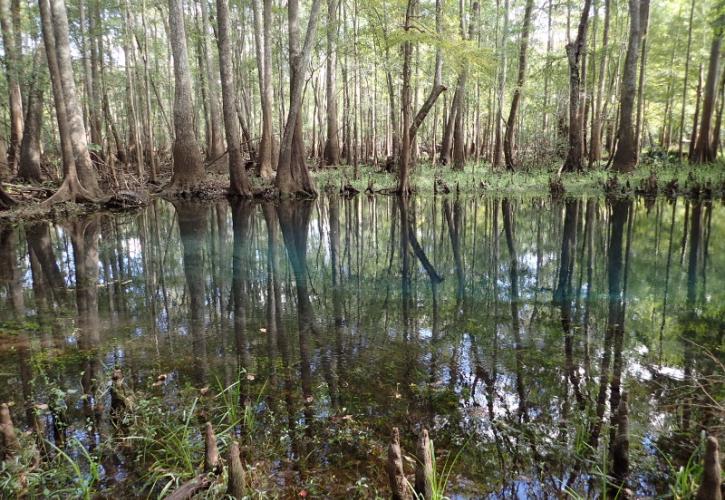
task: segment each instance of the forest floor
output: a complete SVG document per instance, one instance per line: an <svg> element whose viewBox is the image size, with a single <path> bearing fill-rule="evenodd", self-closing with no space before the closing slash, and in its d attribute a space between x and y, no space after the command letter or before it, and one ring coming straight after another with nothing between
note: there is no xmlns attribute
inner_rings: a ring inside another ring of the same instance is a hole
<svg viewBox="0 0 725 500"><path fill-rule="evenodd" d="M615 174L601 166L582 173L564 173L557 176L557 166L546 168L524 168L515 172L495 171L485 163L469 163L463 171L427 164L419 164L411 173L410 183L414 192L420 195L449 194L511 196L603 196L628 196L639 194L651 197L656 195L714 198L725 198L725 162L694 166L681 162L644 161L635 172L628 174ZM53 183L46 183L41 186L28 186L12 183L3 183L3 187L19 202L18 207L0 212L0 220L15 222L23 220L62 219L97 211L131 209L146 204L150 196L159 195L166 178L172 173L160 171L158 187L149 185L145 193L137 186L124 186L109 190L115 193L111 201L94 205L66 203L45 207L39 203L57 188ZM388 173L381 166L361 165L356 179L354 169L351 165L316 169L312 173L320 193L350 196L360 193L373 194L394 194L398 185L396 173ZM228 184L228 175L209 173L197 198L213 200L223 198ZM253 177L254 188L260 198L274 198L274 185Z"/></svg>

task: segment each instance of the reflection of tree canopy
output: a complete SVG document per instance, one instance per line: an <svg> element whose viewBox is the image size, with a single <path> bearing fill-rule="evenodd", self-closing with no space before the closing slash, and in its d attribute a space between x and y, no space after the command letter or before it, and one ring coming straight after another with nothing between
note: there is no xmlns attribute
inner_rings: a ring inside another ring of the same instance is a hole
<svg viewBox="0 0 725 500"><path fill-rule="evenodd" d="M687 435L717 425L717 410L700 389L722 399L722 385L716 384L717 360L703 354L701 346L718 356L722 342L725 256L722 208L708 203L659 201L648 209L639 201L568 200L408 199L350 199L324 198L314 202L206 204L157 202L140 214L84 218L65 225L33 224L0 232L4 259L0 266L3 299L0 321L18 332L22 348L0 352L9 372L0 394L8 400L19 386L25 402L12 411L22 412L30 400L47 399L50 385L82 389L81 394L98 393L104 365L123 364L128 383L140 387L159 373L174 373L169 400L178 401L185 385L204 386L218 378L229 384L244 369L241 403L254 408L263 386L266 406L286 416L274 421L274 432L290 436L290 456L304 459L304 468L346 468L358 452L370 477L379 474L363 443L358 451L335 436L345 428L338 416L350 415L379 440L387 438L391 424L401 426L405 448L418 425L430 426L437 449L456 451L470 435L459 468L488 491L502 491L513 477L528 475L527 487L558 491L562 483L586 489L581 460L605 455L614 428L610 416L623 390L629 393L633 474L644 453L642 434ZM76 395L68 395L68 420L75 426L88 410ZM585 445L599 447L599 453L583 452ZM508 470L507 478L490 472ZM324 439L328 447L311 446Z"/></svg>

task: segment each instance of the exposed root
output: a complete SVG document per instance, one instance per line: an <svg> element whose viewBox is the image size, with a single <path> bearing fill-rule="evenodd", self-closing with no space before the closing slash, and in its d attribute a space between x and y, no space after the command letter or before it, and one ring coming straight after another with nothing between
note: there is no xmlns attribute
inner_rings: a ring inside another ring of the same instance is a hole
<svg viewBox="0 0 725 500"><path fill-rule="evenodd" d="M48 207L58 203L68 202L83 203L99 203L105 201L94 195L80 184L79 180L75 177L70 177L65 179L61 185L53 195L41 203L41 206Z"/></svg>
<svg viewBox="0 0 725 500"><path fill-rule="evenodd" d="M17 201L9 195L0 187L0 210L6 210L11 208L17 205Z"/></svg>

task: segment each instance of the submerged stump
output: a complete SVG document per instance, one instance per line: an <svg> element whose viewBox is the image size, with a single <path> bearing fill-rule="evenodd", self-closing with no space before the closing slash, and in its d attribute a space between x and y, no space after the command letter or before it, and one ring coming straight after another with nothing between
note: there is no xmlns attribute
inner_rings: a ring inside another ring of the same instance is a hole
<svg viewBox="0 0 725 500"><path fill-rule="evenodd" d="M112 375L111 394L111 409L114 414L118 415L122 413L133 409L133 398L128 388L125 384L123 374L120 368L115 368Z"/></svg>

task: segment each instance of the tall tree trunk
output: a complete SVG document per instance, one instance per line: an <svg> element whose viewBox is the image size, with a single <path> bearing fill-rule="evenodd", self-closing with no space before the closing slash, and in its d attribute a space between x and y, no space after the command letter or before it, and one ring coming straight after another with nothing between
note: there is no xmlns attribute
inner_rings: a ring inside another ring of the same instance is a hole
<svg viewBox="0 0 725 500"><path fill-rule="evenodd" d="M290 104L281 143L275 184L282 196L294 196L299 194L305 196L316 196L317 192L316 188L304 161L293 161L293 146L294 136L298 128L298 122L302 105L305 72L310 58L313 41L316 35L319 10L321 0L313 0L302 52L290 60L293 67L291 74L293 76L290 87ZM289 29L291 37L290 41L291 47L295 33L299 28L295 4L297 0L292 0L292 5L288 4L289 14Z"/></svg>
<svg viewBox="0 0 725 500"><path fill-rule="evenodd" d="M100 22L100 0L91 0L89 16L90 67L91 73L91 96L92 102L89 106L90 110L90 116L91 142L99 146L103 143L102 128L101 80L100 69L102 54L98 44L98 40L102 36Z"/></svg>
<svg viewBox="0 0 725 500"><path fill-rule="evenodd" d="M717 89L717 84L719 77L719 69L720 53L723 36L723 24L725 21L725 13L722 12L725 7L725 2L721 1L716 3L718 10L718 18L715 22L713 38L711 44L710 56L709 60L707 77L704 90L700 128L692 159L690 160L695 163L711 163L716 159L717 151L712 149L713 142L712 131L712 119L715 109L715 105Z"/></svg>
<svg viewBox="0 0 725 500"><path fill-rule="evenodd" d="M414 118L412 114L411 75L411 67L413 47L411 40L403 43L403 67L401 93L402 125L402 140L400 146L400 154L398 167L398 193L406 197L410 193L409 174L413 141L420 126L440 95L446 88L441 85L434 85L428 97ZM408 0L404 28L406 32L412 28L412 21L417 5L417 0Z"/></svg>
<svg viewBox="0 0 725 500"><path fill-rule="evenodd" d="M641 0L640 5L641 48L640 62L639 81L637 95L637 110L635 136L637 157L638 161L641 150L642 136L644 127L643 123L644 103L645 99L644 90L646 82L645 77L646 73L647 45L647 37L649 20L650 0Z"/></svg>
<svg viewBox="0 0 725 500"><path fill-rule="evenodd" d="M213 171L223 172L223 161L222 157L225 152L221 127L222 123L222 116L219 109L219 93L217 80L214 76L213 65L213 60L208 42L209 32L209 17L207 0L200 0L202 17L202 37L201 37L204 59L204 69L207 76L208 86L209 111L210 119L210 127L207 148L207 162L211 162L210 167Z"/></svg>
<svg viewBox="0 0 725 500"><path fill-rule="evenodd" d="M20 33L14 34L17 23L11 23L11 15L8 0L0 0L0 28L2 32L9 102L10 118L10 134L7 152L7 160L10 171L15 173L20 155L20 149L23 132L23 106L20 85L20 48L16 43L16 36L20 36Z"/></svg>
<svg viewBox="0 0 725 500"><path fill-rule="evenodd" d="M28 93L25 126L21 145L20 160L18 168L18 177L31 182L42 182L41 159L41 146L40 142L42 129L43 101L43 90L40 76L44 70L40 66L40 60L44 58L44 51L40 46L34 54L33 74Z"/></svg>
<svg viewBox="0 0 725 500"><path fill-rule="evenodd" d="M58 62L58 55L56 51L57 44L53 26L53 16L51 10L50 0L39 0L39 7L42 31L55 105L58 128L60 139L64 181L55 194L43 202L47 206L58 202L69 201L95 201L95 193L90 192L79 180L72 143L71 131L64 93L61 72Z"/></svg>
<svg viewBox="0 0 725 500"><path fill-rule="evenodd" d="M146 16L146 1L142 0L141 14L141 18L143 34L143 44L137 36L137 44L143 58L144 70L144 91L145 139L145 155L150 163L149 182L156 184L157 180L158 161L155 150L154 129L154 124L151 100L151 87L152 83L150 74L149 65L148 40L150 35L147 29Z"/></svg>
<svg viewBox="0 0 725 500"><path fill-rule="evenodd" d="M629 40L622 75L622 81L620 91L620 120L617 134L618 142L613 161L613 169L618 172L630 172L634 170L637 162L636 139L633 121L634 103L637 87L637 61L639 52L640 36L640 0L628 0L630 19L630 25Z"/></svg>
<svg viewBox="0 0 725 500"><path fill-rule="evenodd" d="M553 8L554 0L548 0L547 31L546 62L544 69L544 97L542 119L542 132L545 136L548 130L549 116L549 92L551 65L551 56L553 45L553 32L552 28L553 14Z"/></svg>
<svg viewBox="0 0 725 500"><path fill-rule="evenodd" d="M603 113L603 101L607 76L606 72L608 59L608 47L611 12L611 0L605 0L604 4L605 14L601 51L596 98L592 122L589 156L589 167L601 159L602 153L602 126L604 118Z"/></svg>
<svg viewBox="0 0 725 500"><path fill-rule="evenodd" d="M496 115L494 128L495 132L495 138L493 160L492 167L496 169L500 168L503 144L502 130L503 112L503 104L505 88L507 67L507 55L506 46L508 37L509 15L509 0L504 0L504 4L503 25L499 50L499 57L500 63L498 79Z"/></svg>
<svg viewBox="0 0 725 500"><path fill-rule="evenodd" d="M698 82L696 90L696 95L695 112L693 116L693 120L688 153L688 158L694 158L695 154L694 153L698 135L698 127L700 112L702 97L703 75L703 64L700 63L698 74Z"/></svg>
<svg viewBox="0 0 725 500"><path fill-rule="evenodd" d="M230 38L230 28L228 0L216 0L217 10L218 32L217 37L219 53L219 62L222 96L222 103L226 136L229 174L230 180L229 194L240 196L252 196L251 186L245 170L241 151L239 123L236 112L237 107Z"/></svg>
<svg viewBox="0 0 725 500"><path fill-rule="evenodd" d="M399 170L398 174L399 180L398 192L403 196L407 196L410 192L409 179L409 168L411 141L409 128L412 121L411 94L411 75L412 43L409 39L403 43L403 61L401 95L402 125L402 134ZM403 28L407 33L411 27L411 20L414 14L417 0L408 0Z"/></svg>
<svg viewBox="0 0 725 500"><path fill-rule="evenodd" d="M464 169L466 153L465 140L464 136L465 132L464 127L464 102L468 72L468 68L465 64L458 79L458 87L456 91L458 98L456 105L455 123L453 133L453 169L460 171ZM469 28L468 40L474 40L476 29L478 24L479 6L478 2L473 2L472 7L472 16ZM461 11L461 36L464 41L466 38L463 20L463 11Z"/></svg>
<svg viewBox="0 0 725 500"><path fill-rule="evenodd" d="M100 192L94 166L91 160L86 137L86 132L83 120L81 104L77 96L70 53L69 32L67 14L64 0L51 0L51 7L55 44L56 57L69 126L71 143L73 150L78 177L82 185L92 194L97 196ZM46 52L49 50L46 44Z"/></svg>
<svg viewBox="0 0 725 500"><path fill-rule="evenodd" d="M136 63L136 57L132 37L132 33L134 30L133 21L129 7L128 0L124 0L124 21L123 46L125 58L126 90L128 135L127 163L136 162L136 172L141 182L144 182L144 159L142 143L139 129L140 127L137 110L135 69Z"/></svg>
<svg viewBox="0 0 725 500"><path fill-rule="evenodd" d="M583 157L583 146L581 120L582 116L580 108L581 85L580 60L585 49L589 18L589 11L591 4L591 0L585 0L578 27L576 39L566 45L566 50L569 67L569 118L568 137L569 141L567 157L561 169L565 172L580 172L584 169L582 165Z"/></svg>
<svg viewBox="0 0 725 500"><path fill-rule="evenodd" d="M687 98L688 90L689 70L691 51L693 27L693 20L696 0L692 0L691 2L688 26L688 38L685 56L685 65L683 89L681 105L681 110L679 132L678 153L681 160L683 157L683 144L685 120ZM692 151L692 144L690 148L690 154Z"/></svg>
<svg viewBox="0 0 725 500"><path fill-rule="evenodd" d="M521 37L519 56L519 64L517 82L512 99L508 122L504 140L504 148L505 162L507 170L511 171L515 171L515 161L513 153L513 144L518 110L523 86L525 82L529 34L531 18L531 14L533 9L533 0L527 0L525 6Z"/></svg>
<svg viewBox="0 0 725 500"><path fill-rule="evenodd" d="M265 0L252 0L255 29L256 55L259 76L262 114L262 131L258 154L258 172L263 179L272 180L274 176L273 165L274 140L273 133L273 88L271 78L272 71L271 40L271 30L272 0Z"/></svg>
<svg viewBox="0 0 725 500"><path fill-rule="evenodd" d="M338 135L337 100L336 70L337 50L337 16L338 0L327 0L327 12L328 16L327 33L326 89L326 119L327 131L324 149L324 160L327 165L337 165L340 161L339 140Z"/></svg>
<svg viewBox="0 0 725 500"><path fill-rule="evenodd" d="M78 5L80 29L80 46L83 57L83 68L84 84L86 96L86 102L88 113L88 128L90 132L91 143L97 146L101 144L99 125L97 101L95 93L96 87L93 82L94 74L92 67L95 62L95 52L94 48L95 44L93 37L95 23L88 21L93 19L93 16L87 17L86 3L85 0L79 0Z"/></svg>
<svg viewBox="0 0 725 500"><path fill-rule="evenodd" d="M306 66L299 66L300 48L299 17L299 0L290 0L288 3L288 53L290 69L290 97L294 92L293 88L296 78L296 72L300 70L303 74L306 70ZM295 125L293 134L291 156L292 170L296 172L301 172L306 171L304 144L303 142L302 103L300 103L300 107L294 120ZM303 82L304 76L298 81ZM299 177L304 178L306 174L303 174ZM301 94L304 95L304 87Z"/></svg>
<svg viewBox="0 0 725 500"><path fill-rule="evenodd" d="M194 134L194 114L192 97L193 93L191 77L188 59L182 0L169 0L169 27L170 41L174 62L175 89L174 98L174 118L175 138L173 148L173 176L166 190L174 192L183 192L196 191L200 186L205 176L204 166L198 142Z"/></svg>
<svg viewBox="0 0 725 500"><path fill-rule="evenodd" d="M711 149L716 155L720 145L720 140L722 124L723 112L725 108L725 74L721 74L720 81L720 86L718 94L718 108L715 125L713 133L713 141Z"/></svg>

